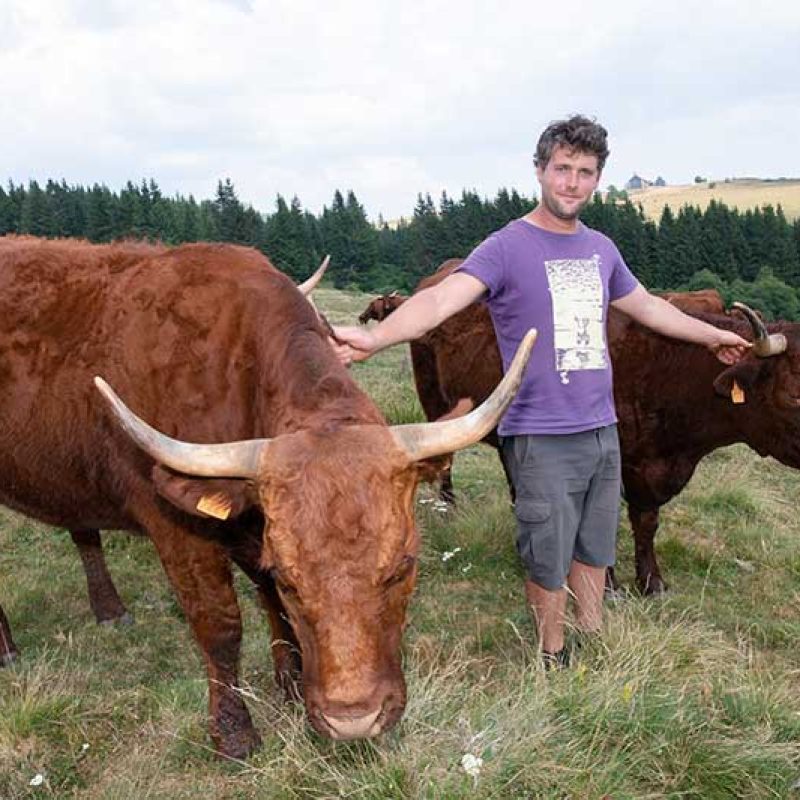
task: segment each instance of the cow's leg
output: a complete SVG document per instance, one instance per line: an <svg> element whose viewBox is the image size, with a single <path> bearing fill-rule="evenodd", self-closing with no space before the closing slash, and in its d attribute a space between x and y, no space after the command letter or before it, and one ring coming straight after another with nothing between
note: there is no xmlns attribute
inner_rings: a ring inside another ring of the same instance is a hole
<svg viewBox="0 0 800 800"><path fill-rule="evenodd" d="M455 505L455 498L453 490L451 465L442 470L440 477L440 485L439 496L440 500L452 506Z"/></svg>
<svg viewBox="0 0 800 800"><path fill-rule="evenodd" d="M224 548L215 541L193 535L179 525L162 520L145 526L150 534L205 660L209 683L210 732L216 747L224 755L239 759L245 758L260 745L260 738L254 727L248 710L239 692L238 673L242 629L240 612L233 584L230 560Z"/></svg>
<svg viewBox="0 0 800 800"><path fill-rule="evenodd" d="M620 587L615 575L615 568L611 566L606 568L605 583L605 596L608 600L617 597Z"/></svg>
<svg viewBox="0 0 800 800"><path fill-rule="evenodd" d="M18 651L11 636L10 627L2 607L0 605L0 667L8 666L17 659Z"/></svg>
<svg viewBox="0 0 800 800"><path fill-rule="evenodd" d="M658 527L659 515L659 509L645 510L638 509L629 503L628 512L633 532L635 545L636 583L639 590L645 595L656 595L664 593L668 587L661 576L654 549L654 537Z"/></svg>
<svg viewBox="0 0 800 800"><path fill-rule="evenodd" d="M516 498L516 494L512 476L505 459L502 446L497 445L496 449L504 472L509 492L511 504L514 505Z"/></svg>
<svg viewBox="0 0 800 800"><path fill-rule="evenodd" d="M106 624L118 621L125 624L133 623L132 616L128 613L119 596L107 568L104 556L99 531L92 529L77 529L69 531L81 557L86 578L90 605L98 623Z"/></svg>
<svg viewBox="0 0 800 800"><path fill-rule="evenodd" d="M259 598L268 615L272 638L271 645L276 684L281 688L288 699L297 701L302 700L302 664L301 649L273 581L271 579L268 583L259 587Z"/></svg>
<svg viewBox="0 0 800 800"><path fill-rule="evenodd" d="M268 615L271 632L271 649L276 683L290 700L302 700L302 664L301 649L275 586L274 580L259 567L260 545L261 541L260 537L249 537L233 545L229 551L235 562L256 585L259 602Z"/></svg>

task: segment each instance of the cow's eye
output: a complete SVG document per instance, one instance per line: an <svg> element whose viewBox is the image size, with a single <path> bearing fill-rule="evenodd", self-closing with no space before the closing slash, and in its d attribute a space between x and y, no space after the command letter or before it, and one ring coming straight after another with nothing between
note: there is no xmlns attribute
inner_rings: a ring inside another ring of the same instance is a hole
<svg viewBox="0 0 800 800"><path fill-rule="evenodd" d="M407 577L413 568L416 561L414 557L408 555L403 558L390 578L386 582L387 585L392 585L400 582Z"/></svg>

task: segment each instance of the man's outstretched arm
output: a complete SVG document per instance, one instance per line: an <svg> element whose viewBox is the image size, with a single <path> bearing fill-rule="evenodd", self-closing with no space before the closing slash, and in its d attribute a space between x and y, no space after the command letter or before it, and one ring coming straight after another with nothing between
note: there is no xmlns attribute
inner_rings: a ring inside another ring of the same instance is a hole
<svg viewBox="0 0 800 800"><path fill-rule="evenodd" d="M649 293L641 286L637 286L631 293L611 302L613 306L641 324L666 336L703 345L713 352L719 360L726 364L736 363L751 348L751 343L731 331L727 331L701 321L684 313L663 299Z"/></svg>
<svg viewBox="0 0 800 800"><path fill-rule="evenodd" d="M345 364L364 360L379 351L398 343L418 338L448 318L477 300L485 293L486 287L480 280L462 272L449 275L439 284L415 294L375 327L369 330L362 327L332 326L337 340L334 345L338 358Z"/></svg>

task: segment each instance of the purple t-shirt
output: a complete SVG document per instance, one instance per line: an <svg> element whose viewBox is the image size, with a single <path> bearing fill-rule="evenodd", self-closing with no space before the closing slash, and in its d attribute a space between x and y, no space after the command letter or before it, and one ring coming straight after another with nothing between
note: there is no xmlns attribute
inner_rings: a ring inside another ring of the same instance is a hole
<svg viewBox="0 0 800 800"><path fill-rule="evenodd" d="M580 223L574 234L551 233L518 218L490 236L475 249L458 270L479 279L488 289L487 303L494 325L505 371L526 331L534 326L539 332L521 388L497 428L501 435L529 434L568 434L616 423L612 385L612 370L606 342L606 319L609 302L627 295L639 285L610 238Z"/></svg>

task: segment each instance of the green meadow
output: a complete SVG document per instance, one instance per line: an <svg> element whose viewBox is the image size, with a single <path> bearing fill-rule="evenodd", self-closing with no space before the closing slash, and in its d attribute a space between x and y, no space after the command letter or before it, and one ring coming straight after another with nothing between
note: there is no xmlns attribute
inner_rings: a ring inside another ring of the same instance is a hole
<svg viewBox="0 0 800 800"><path fill-rule="evenodd" d="M423 542L419 582L409 610L404 653L410 700L402 722L374 742L334 743L311 732L300 705L285 702L273 683L268 630L246 578L237 579L245 628L241 674L248 703L265 743L247 762L224 761L212 752L206 726L206 677L197 649L149 540L111 532L104 539L110 571L136 623L129 627L97 627L89 608L82 569L68 534L0 508L0 596L22 655L16 664L0 671L0 798L171 798L383 799L530 798L800 798L800 515L797 510L800 474L739 446L718 451L703 462L686 491L664 509L656 546L670 591L654 601L625 592L608 605L605 636L582 647L569 670L546 674L539 665L532 625L522 599L522 574L514 548L514 521L500 464L493 450L479 444L455 456L454 481L460 505L446 512L435 501L435 487L422 486L416 499ZM406 346L398 347L352 369L355 377L394 423L421 420ZM325 289L316 293L318 305L333 322L353 321L370 297ZM623 513L617 574L625 587L634 584L633 547Z"/></svg>

